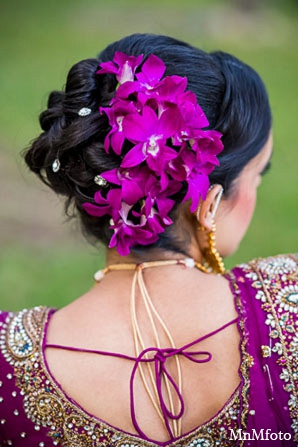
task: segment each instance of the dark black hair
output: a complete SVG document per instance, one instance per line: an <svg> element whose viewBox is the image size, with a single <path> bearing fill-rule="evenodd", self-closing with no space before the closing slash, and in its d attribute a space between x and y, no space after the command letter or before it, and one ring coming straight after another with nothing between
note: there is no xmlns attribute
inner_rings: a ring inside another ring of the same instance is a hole
<svg viewBox="0 0 298 447"><path fill-rule="evenodd" d="M64 92L51 92L48 102L48 108L40 116L40 122L43 132L33 143L30 149L26 152L25 159L29 167L33 171L56 192L67 197L66 208L69 213L69 205L73 203L80 214L84 232L107 245L112 234L109 228L109 217L96 218L88 215L82 207L82 203L92 200L94 193L99 188L94 182L94 176L104 171L120 166L120 158L111 154L107 155L103 147L103 142L109 130L109 125L106 115L98 113L99 107L108 105L114 94L117 83L115 75L96 75L100 62L112 60L116 51L136 56L142 53L144 62L150 54L154 54L162 59L166 66L166 75L176 75L188 78L187 89L194 92L210 123L210 128L220 131L223 135L224 150L219 156L220 164L210 176L210 184L222 184L226 197L230 192L236 179L248 162L258 154L268 139L271 127L271 113L266 89L259 75L250 67L231 55L223 52L207 53L184 42L165 36L146 34L134 34L109 45L97 58L84 60L73 66L68 75ZM170 226L153 246L185 253L185 241L178 241ZM92 114L83 118L77 115L82 106L92 108ZM52 170L52 162L58 157L62 167L56 174ZM175 198L178 206L185 192L184 188ZM175 216L177 205L171 213Z"/></svg>

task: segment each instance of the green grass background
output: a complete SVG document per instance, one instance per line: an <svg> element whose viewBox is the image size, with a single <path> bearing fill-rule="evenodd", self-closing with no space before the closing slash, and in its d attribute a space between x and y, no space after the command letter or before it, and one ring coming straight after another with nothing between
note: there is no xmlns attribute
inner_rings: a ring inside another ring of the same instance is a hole
<svg viewBox="0 0 298 447"><path fill-rule="evenodd" d="M39 131L37 117L45 105L48 93L63 86L67 71L72 64L81 59L94 56L110 42L133 32L149 32L167 34L183 39L208 51L220 49L230 52L254 67L262 76L268 88L274 116L274 153L271 172L265 177L259 193L259 202L252 224L237 253L227 261L228 267L253 257L279 253L298 251L298 211L297 202L298 180L298 154L296 141L298 114L298 53L297 49L298 27L298 5L296 1L259 1L258 11L244 11L240 9L240 1L198 0L141 0L47 0L0 0L0 58L1 62L0 79L0 148L2 153L13 159L21 173L26 169L20 162L19 153ZM53 238L39 244L27 238L20 224L20 230L1 243L0 264L0 308L12 310L39 304L61 306L75 298L91 287L93 272L104 263L104 252L88 246L79 235L70 239ZM1 208L9 205L10 209L14 208L14 202L8 203L9 196L1 193L9 178L8 174L0 179ZM14 187L18 189L16 194L22 194L22 186L19 181ZM12 212L17 213L22 224L22 216L17 208Z"/></svg>

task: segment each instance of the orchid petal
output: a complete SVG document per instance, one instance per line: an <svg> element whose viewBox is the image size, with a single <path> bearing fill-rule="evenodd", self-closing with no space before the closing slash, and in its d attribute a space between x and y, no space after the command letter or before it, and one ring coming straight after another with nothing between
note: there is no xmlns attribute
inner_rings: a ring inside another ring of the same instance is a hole
<svg viewBox="0 0 298 447"><path fill-rule="evenodd" d="M141 143L139 144L138 144L129 151L124 157L121 164L121 167L131 167L136 166L140 164L146 159L146 155L143 150L143 144Z"/></svg>
<svg viewBox="0 0 298 447"><path fill-rule="evenodd" d="M82 205L84 209L87 213L88 214L95 217L101 217L107 214L107 209L110 207L104 207L106 206L100 207L87 202L86 202L82 204Z"/></svg>
<svg viewBox="0 0 298 447"><path fill-rule="evenodd" d="M118 172L119 171L118 168L116 168L111 170L102 172L101 175L102 177L110 183L116 184L117 185L121 185L121 183Z"/></svg>
<svg viewBox="0 0 298 447"><path fill-rule="evenodd" d="M192 178L188 179L188 189L187 193L184 198L183 201L191 200L191 204L190 209L191 212L195 212L197 210L201 196L204 201L208 192L209 184L209 177L206 175L198 173Z"/></svg>
<svg viewBox="0 0 298 447"><path fill-rule="evenodd" d="M144 63L142 67L141 73L136 74L138 81L153 87L161 79L165 72L166 67L163 61L152 53Z"/></svg>
<svg viewBox="0 0 298 447"><path fill-rule="evenodd" d="M157 127L158 123L158 119L156 113L149 107L145 105L142 115L134 114L127 115L123 120L123 130L125 135L130 141L135 142L145 142L154 132Z"/></svg>

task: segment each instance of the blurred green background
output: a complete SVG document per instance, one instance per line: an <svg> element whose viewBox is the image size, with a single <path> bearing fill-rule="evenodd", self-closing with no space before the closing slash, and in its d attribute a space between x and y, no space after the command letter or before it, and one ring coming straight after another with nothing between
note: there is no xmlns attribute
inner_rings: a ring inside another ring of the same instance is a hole
<svg viewBox="0 0 298 447"><path fill-rule="evenodd" d="M49 91L63 87L68 68L78 60L94 56L109 43L133 32L149 32L165 34L188 41L208 51L220 49L230 52L254 67L262 76L267 86L273 110L275 149L270 173L266 175L259 193L259 202L253 222L237 253L227 261L228 267L256 256L298 251L298 235L297 178L298 156L296 140L298 109L298 2L294 0L182 0L107 0L0 0L0 55L1 59L0 82L0 173L1 177L0 238L1 243L0 264L0 308L12 310L39 304L61 306L75 298L92 286L93 272L104 263L104 254L86 243L73 222L66 224L63 212L63 203L28 173L19 154L39 132L37 116L44 109Z"/></svg>

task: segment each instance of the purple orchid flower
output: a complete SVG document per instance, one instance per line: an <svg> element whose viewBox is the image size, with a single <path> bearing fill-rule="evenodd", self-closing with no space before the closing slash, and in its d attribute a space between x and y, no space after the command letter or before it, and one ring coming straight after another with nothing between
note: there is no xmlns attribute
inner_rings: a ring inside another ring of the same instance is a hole
<svg viewBox="0 0 298 447"><path fill-rule="evenodd" d="M210 184L208 175L202 172L202 170L198 167L194 167L187 179L188 189L183 201L191 200L190 211L194 212L197 210L199 203L201 197L205 201Z"/></svg>
<svg viewBox="0 0 298 447"><path fill-rule="evenodd" d="M202 135L203 131L202 129L209 126L208 120L200 106L197 103L196 97L193 92L187 91L178 96L177 101L179 110L181 114L182 123L180 133L177 138L173 137L173 145L180 145L184 141L188 141Z"/></svg>
<svg viewBox="0 0 298 447"><path fill-rule="evenodd" d="M205 200L209 185L209 179L208 175L215 167L210 163L205 164L198 163L196 159L196 154L190 149L184 146L184 147L180 152L178 157L174 161L169 164L169 172L173 178L179 181L186 181L188 185L188 189L183 201L191 200L191 204L190 209L193 213L197 208L201 197Z"/></svg>
<svg viewBox="0 0 298 447"><path fill-rule="evenodd" d="M157 232L153 232L150 228L146 228L147 221L144 215L139 224L135 224L130 220L128 216L130 212L132 207L122 201L122 207L119 213L119 217L110 228L114 230L114 232L109 245L109 249L116 246L119 254L126 257L130 252L130 247L132 247L139 244L144 245L150 245L158 240L158 236Z"/></svg>
<svg viewBox="0 0 298 447"><path fill-rule="evenodd" d="M128 81L133 81L134 79L135 72L139 65L141 64L143 56L142 55L136 56L138 57L133 56L129 56L121 52L117 51L114 56L113 62L102 62L100 65L101 68L97 71L97 74L104 74L106 73L115 74L120 85Z"/></svg>
<svg viewBox="0 0 298 447"><path fill-rule="evenodd" d="M107 135L104 142L104 148L107 153L109 152L109 148L112 148L114 152L118 155L120 155L122 150L123 144L125 140L125 136L123 132L123 128L122 124L125 116L131 113L136 113L136 107L132 101L128 101L118 100L113 107L100 107L100 113L105 113L108 117L111 128L110 132Z"/></svg>
<svg viewBox="0 0 298 447"><path fill-rule="evenodd" d="M197 102L196 96L192 91L188 91L181 94L178 98L178 106L185 122L189 127L193 127L195 129L200 129L205 128L209 126L209 122L205 114Z"/></svg>
<svg viewBox="0 0 298 447"><path fill-rule="evenodd" d="M201 131L195 139L190 142L192 148L196 154L196 158L197 162L203 165L207 164L207 163L211 164L213 171L214 166L219 166L219 161L217 156L223 149L223 144L221 140L221 135L219 132L212 130L208 131Z"/></svg>
<svg viewBox="0 0 298 447"><path fill-rule="evenodd" d="M122 168L118 168L103 172L101 175L105 179L110 183L115 184L121 186L121 199L128 204L132 205L137 202L146 195L145 187L152 172L145 166L136 166L138 167Z"/></svg>
<svg viewBox="0 0 298 447"><path fill-rule="evenodd" d="M139 87L139 90L136 95L138 107L141 109L146 105L157 111L158 116L160 117L164 111L165 111L169 108L177 108L177 99L184 91L186 87L187 83L187 79L177 76L169 76L164 78L153 87L151 89Z"/></svg>
<svg viewBox="0 0 298 447"><path fill-rule="evenodd" d="M108 193L106 198L102 197L101 191L97 191L94 196L94 200L97 205L92 204L87 202L83 203L83 207L86 212L90 215L97 217L101 217L105 215L109 215L115 218L121 208L121 189L111 189Z"/></svg>
<svg viewBox="0 0 298 447"><path fill-rule="evenodd" d="M111 128L104 141L104 149L109 154L111 150L121 158L120 167L100 173L107 181L110 189L104 197L101 191L95 192L94 203L83 203L86 212L95 217L112 216L110 229L114 231L108 247L117 247L118 252L124 256L130 253L130 248L139 245L149 245L157 241L159 236L172 221L169 215L175 204L173 197L182 188L184 181L187 185L187 191L182 202L189 200L191 213L197 209L200 198L205 198L209 187L209 175L219 163L217 156L223 149L220 133L213 130L207 130L210 123L198 103L195 94L190 91L186 91L187 79L179 76L164 76L166 67L163 61L153 54L142 64L142 55L135 57L116 51L113 61L101 63L98 74L111 73L115 75L119 83L109 107L101 108L99 112L107 115Z"/></svg>
<svg viewBox="0 0 298 447"><path fill-rule="evenodd" d="M169 107L175 105L177 108L177 100L184 92L186 88L187 84L187 79L182 77L172 75L174 76L168 76L163 79L156 87L153 92L154 96L158 101L158 110L160 115Z"/></svg>
<svg viewBox="0 0 298 447"><path fill-rule="evenodd" d="M142 67L141 72L136 74L136 77L140 84L143 89L151 89L155 87L159 82L165 73L166 67L163 61L152 53L144 63Z"/></svg>
<svg viewBox="0 0 298 447"><path fill-rule="evenodd" d="M152 99L156 94L153 89L158 86L161 79L165 72L166 67L163 61L159 58L154 55L150 55L143 65L140 72L136 73L136 77L137 81L129 80L133 82L127 82L119 87L116 93L119 98L126 98L130 95L136 93L142 94L143 98L142 104L144 105L149 95Z"/></svg>
<svg viewBox="0 0 298 447"><path fill-rule="evenodd" d="M124 133L127 139L136 144L125 156L122 161L121 166L126 167L136 166L145 161L150 169L156 173L160 173L169 160L173 159L177 156L177 152L166 144L168 138L177 133L179 129L180 119L180 115L178 110L173 108L166 110L159 119L155 113L149 106L144 106L142 115L136 114L130 114L123 119L123 127Z"/></svg>
<svg viewBox="0 0 298 447"><path fill-rule="evenodd" d="M175 201L172 199L170 197L178 192L182 187L182 183L178 181L172 180L168 181L166 189L163 189L160 181L154 176L150 176L146 185L145 192L145 213L147 217L149 216L153 207L155 207L158 211L159 216L163 219L168 217L169 212L170 212L175 204Z"/></svg>
<svg viewBox="0 0 298 447"><path fill-rule="evenodd" d="M150 214L146 219L146 224L145 228L152 232L154 234L160 234L165 231L166 226L170 226L173 222L169 217L163 218L161 218L158 211L153 207Z"/></svg>

